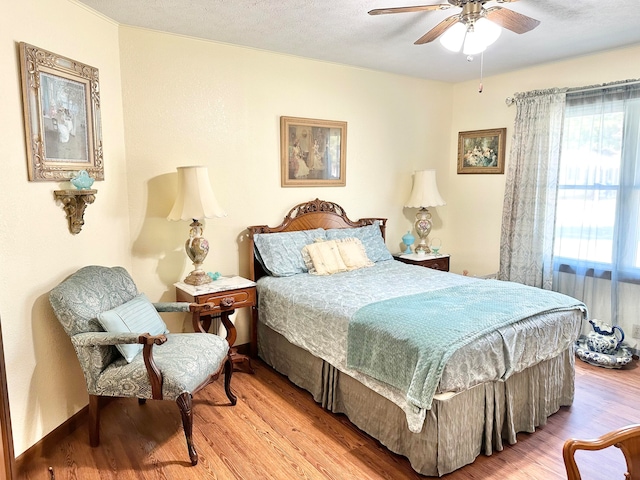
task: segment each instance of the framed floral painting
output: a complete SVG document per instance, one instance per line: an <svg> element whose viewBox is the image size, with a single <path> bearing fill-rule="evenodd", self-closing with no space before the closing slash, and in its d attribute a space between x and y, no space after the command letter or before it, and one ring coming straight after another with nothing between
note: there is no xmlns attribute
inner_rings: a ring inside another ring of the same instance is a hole
<svg viewBox="0 0 640 480"><path fill-rule="evenodd" d="M462 174L468 173L475 174L504 174L506 128L498 128L500 129L483 130L460 132L458 142L458 160L457 173Z"/></svg>

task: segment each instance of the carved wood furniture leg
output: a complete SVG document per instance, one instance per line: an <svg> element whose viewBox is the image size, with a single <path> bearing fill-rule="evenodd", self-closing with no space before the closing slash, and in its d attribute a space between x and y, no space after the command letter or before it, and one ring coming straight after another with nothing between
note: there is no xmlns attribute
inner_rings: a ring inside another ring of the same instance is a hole
<svg viewBox="0 0 640 480"><path fill-rule="evenodd" d="M194 332L207 333L209 328L211 324L211 316L208 316L208 321L205 328L203 324L206 317L205 315L201 315L199 311L195 310L192 313L192 325Z"/></svg>
<svg viewBox="0 0 640 480"><path fill-rule="evenodd" d="M230 401L232 406L237 404L237 397L233 393L231 389L231 380L233 369L233 365L230 355L224 365L225 377L224 384L225 388L225 392Z"/></svg>
<svg viewBox="0 0 640 480"><path fill-rule="evenodd" d="M97 447L100 442L99 430L100 412L100 403L101 397L96 395L89 395L89 433L90 443L91 447Z"/></svg>
<svg viewBox="0 0 640 480"><path fill-rule="evenodd" d="M182 418L183 427L185 434L191 464L194 466L198 463L198 455L193 444L192 436L193 426L193 421L192 398L191 394L187 392L184 392L175 400L180 410Z"/></svg>
<svg viewBox="0 0 640 480"><path fill-rule="evenodd" d="M246 355L238 353L236 348L233 346L237 337L237 332L235 327L228 317L236 310L230 310L228 311L224 311L220 313L221 320L227 331L226 339L230 347L230 356L233 364L238 370L253 374L255 371L252 366L250 357ZM240 364L244 364L246 368L242 369L236 367Z"/></svg>

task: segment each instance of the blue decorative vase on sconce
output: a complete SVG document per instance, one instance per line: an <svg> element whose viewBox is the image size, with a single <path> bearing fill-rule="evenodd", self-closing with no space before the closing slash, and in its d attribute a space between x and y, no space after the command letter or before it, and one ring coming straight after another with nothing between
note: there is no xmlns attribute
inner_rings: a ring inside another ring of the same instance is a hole
<svg viewBox="0 0 640 480"><path fill-rule="evenodd" d="M411 248L415 241L415 237L412 235L410 231L408 231L402 238L403 244L405 244L407 248L406 249L403 253L406 254L410 254L412 253Z"/></svg>
<svg viewBox="0 0 640 480"><path fill-rule="evenodd" d="M90 189L94 182L93 178L89 176L88 172L85 170L80 170L75 177L70 180L72 184L77 188L75 189L83 190Z"/></svg>

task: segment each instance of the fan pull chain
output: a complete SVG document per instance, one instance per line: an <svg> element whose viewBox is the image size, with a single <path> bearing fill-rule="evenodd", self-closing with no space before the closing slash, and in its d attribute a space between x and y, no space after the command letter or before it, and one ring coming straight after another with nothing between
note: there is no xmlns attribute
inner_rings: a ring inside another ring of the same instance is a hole
<svg viewBox="0 0 640 480"><path fill-rule="evenodd" d="M480 81L479 86L478 93L482 93L483 91L483 68L484 52L481 53L480 70Z"/></svg>

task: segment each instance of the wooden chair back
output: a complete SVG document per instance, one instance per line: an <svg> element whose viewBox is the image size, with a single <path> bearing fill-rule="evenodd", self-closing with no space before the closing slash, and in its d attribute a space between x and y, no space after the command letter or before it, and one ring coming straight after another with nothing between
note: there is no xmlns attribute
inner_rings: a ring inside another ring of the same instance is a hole
<svg viewBox="0 0 640 480"><path fill-rule="evenodd" d="M586 440L570 439L565 442L563 449L563 456L565 465L567 472L568 480L580 480L581 478L574 456L577 450L599 450L614 446L620 448L625 458L627 466L627 471L625 474L625 479L630 480L640 480L640 424L624 427L606 434L596 439L590 440Z"/></svg>

